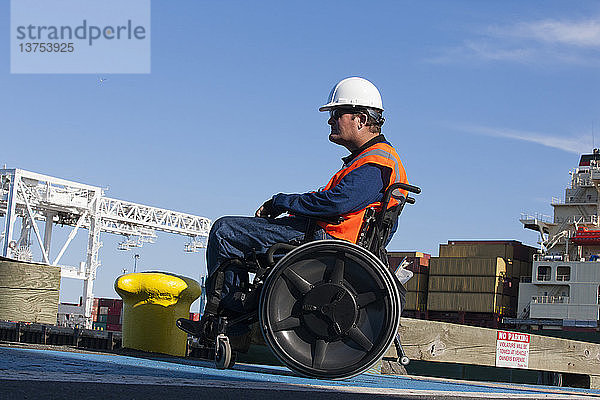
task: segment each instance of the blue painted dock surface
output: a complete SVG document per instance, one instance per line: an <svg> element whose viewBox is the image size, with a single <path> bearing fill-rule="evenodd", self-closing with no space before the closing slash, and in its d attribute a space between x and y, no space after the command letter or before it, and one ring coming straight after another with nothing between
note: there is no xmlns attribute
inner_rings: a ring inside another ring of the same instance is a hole
<svg viewBox="0 0 600 400"><path fill-rule="evenodd" d="M163 397L226 399L267 399L271 398L306 399L310 395L310 400L346 398L375 398L380 397L438 399L504 399L509 398L538 399L600 399L600 390L595 390L497 383L484 383L417 377L381 375L367 373L344 381L317 380L295 376L286 368L241 364L237 364L232 370L216 370L210 362L163 356L134 357L125 355L36 349L26 347L0 346L0 399L125 399L147 399Z"/></svg>

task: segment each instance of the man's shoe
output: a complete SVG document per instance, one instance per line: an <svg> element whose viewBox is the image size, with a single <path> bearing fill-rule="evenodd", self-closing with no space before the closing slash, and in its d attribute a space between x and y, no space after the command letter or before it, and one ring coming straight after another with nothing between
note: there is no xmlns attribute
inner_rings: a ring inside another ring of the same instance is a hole
<svg viewBox="0 0 600 400"><path fill-rule="evenodd" d="M175 322L178 328L191 335L198 338L199 341L206 344L210 344L214 343L216 336L215 318L210 316L203 316L199 322L184 318L180 318Z"/></svg>
<svg viewBox="0 0 600 400"><path fill-rule="evenodd" d="M183 318L179 318L176 322L177 327L187 333L193 336L198 336L198 335L200 331L200 321L194 321L189 319Z"/></svg>

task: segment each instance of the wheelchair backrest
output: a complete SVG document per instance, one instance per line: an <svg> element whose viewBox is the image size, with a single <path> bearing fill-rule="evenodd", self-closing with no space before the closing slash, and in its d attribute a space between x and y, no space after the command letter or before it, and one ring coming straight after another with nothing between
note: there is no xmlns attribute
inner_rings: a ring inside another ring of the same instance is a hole
<svg viewBox="0 0 600 400"><path fill-rule="evenodd" d="M389 239L393 228L406 203L414 204L415 200L411 197L402 195L398 190L401 189L417 194L421 192L421 188L403 183L395 183L388 188L384 194L380 209L370 208L366 210L362 225L359 234L357 244L367 249L377 256L383 262L387 265L387 256L385 251L385 247ZM399 202L396 206L388 207L392 197Z"/></svg>

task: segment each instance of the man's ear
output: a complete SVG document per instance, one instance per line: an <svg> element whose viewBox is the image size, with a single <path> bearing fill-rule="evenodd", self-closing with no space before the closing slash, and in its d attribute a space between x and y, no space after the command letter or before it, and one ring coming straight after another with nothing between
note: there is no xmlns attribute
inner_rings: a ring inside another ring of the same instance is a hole
<svg viewBox="0 0 600 400"><path fill-rule="evenodd" d="M367 125L368 118L366 115L361 113L362 114L358 114L359 116L359 128L360 130L363 126Z"/></svg>

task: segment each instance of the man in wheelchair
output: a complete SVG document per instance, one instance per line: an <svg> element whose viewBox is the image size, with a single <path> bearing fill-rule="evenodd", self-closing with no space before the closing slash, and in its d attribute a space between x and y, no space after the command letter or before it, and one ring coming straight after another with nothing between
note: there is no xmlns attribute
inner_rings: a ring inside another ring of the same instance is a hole
<svg viewBox="0 0 600 400"><path fill-rule="evenodd" d="M196 337L205 345L211 345L220 338L232 338L248 334L248 324L259 320L268 344L284 363L301 374L331 378L348 376L364 370L372 362L370 354L380 340L378 331L387 328L383 348L391 342L388 336L394 335L401 310L394 304L402 300L392 275L381 271L387 264L385 247L396 229L398 217L405 203L415 201L407 195L407 191L418 193L418 188L408 185L404 168L396 151L380 132L384 121L381 97L376 87L364 78L352 77L340 81L331 91L327 104L320 107L319 111L329 111L330 141L343 146L351 152L343 161L343 166L320 191L297 194L276 194L257 210L254 217L222 217L213 223L207 245L207 265L209 276L206 282L207 304L201 321L177 320L178 327ZM250 283L248 273L253 273L256 278ZM369 332L357 328L362 323ZM224 368L233 361L226 359ZM217 359L220 346L217 342Z"/></svg>

